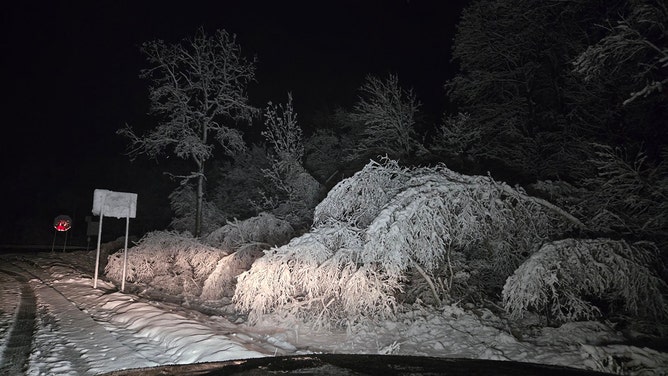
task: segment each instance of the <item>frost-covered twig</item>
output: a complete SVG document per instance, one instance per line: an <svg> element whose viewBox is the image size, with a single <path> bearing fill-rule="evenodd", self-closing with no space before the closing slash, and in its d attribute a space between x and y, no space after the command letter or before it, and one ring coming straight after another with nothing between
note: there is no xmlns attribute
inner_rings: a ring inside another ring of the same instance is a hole
<svg viewBox="0 0 668 376"><path fill-rule="evenodd" d="M507 193L513 195L517 195L524 200L533 202L546 208L556 213L566 219L578 228L583 229L587 227L579 220L572 215L568 213L564 210L553 204L545 200L538 197L534 197L523 194L511 188L507 185L501 184L502 189Z"/></svg>

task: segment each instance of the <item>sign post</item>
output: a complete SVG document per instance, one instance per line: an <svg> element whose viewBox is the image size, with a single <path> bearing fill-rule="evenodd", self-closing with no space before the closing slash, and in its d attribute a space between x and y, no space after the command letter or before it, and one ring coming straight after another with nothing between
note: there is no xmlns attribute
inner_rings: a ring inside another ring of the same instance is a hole
<svg viewBox="0 0 668 376"><path fill-rule="evenodd" d="M53 253L54 251L56 234L59 232L65 232L65 239L63 249L64 253L66 249L67 239L67 231L71 228L72 224L72 220L69 216L65 215L58 215L54 220L54 229L55 229L53 242L52 243L52 248L51 252Z"/></svg>
<svg viewBox="0 0 668 376"><path fill-rule="evenodd" d="M129 219L136 217L137 193L117 192L95 188L92 213L100 216L98 233L96 261L93 287L97 289L97 284L99 264L101 236L103 220L104 215L117 218L126 218L126 227L123 271L121 291L124 291L126 275L127 261L127 251L129 231Z"/></svg>

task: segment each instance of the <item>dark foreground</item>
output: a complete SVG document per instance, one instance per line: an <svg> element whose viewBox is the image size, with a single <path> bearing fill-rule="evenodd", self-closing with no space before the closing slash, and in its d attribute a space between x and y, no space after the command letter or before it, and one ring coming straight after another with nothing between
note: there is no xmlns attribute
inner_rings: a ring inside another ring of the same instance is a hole
<svg viewBox="0 0 668 376"><path fill-rule="evenodd" d="M606 375L608 374L570 368L517 362L429 357L384 355L317 354L247 359L222 362L167 366L118 371L105 374L105 376L176 375L287 375L293 374L306 375L381 375L385 376L398 375L450 375L454 376L475 375L516 375L567 376Z"/></svg>

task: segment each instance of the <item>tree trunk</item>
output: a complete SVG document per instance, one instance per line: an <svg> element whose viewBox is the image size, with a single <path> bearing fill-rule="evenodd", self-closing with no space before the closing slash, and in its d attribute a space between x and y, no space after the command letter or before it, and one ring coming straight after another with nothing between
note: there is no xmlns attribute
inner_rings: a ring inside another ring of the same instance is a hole
<svg viewBox="0 0 668 376"><path fill-rule="evenodd" d="M194 236L198 238L201 234L202 220L203 192L204 178L203 164L198 165L198 175L197 180L198 180L196 196L196 204L195 223Z"/></svg>

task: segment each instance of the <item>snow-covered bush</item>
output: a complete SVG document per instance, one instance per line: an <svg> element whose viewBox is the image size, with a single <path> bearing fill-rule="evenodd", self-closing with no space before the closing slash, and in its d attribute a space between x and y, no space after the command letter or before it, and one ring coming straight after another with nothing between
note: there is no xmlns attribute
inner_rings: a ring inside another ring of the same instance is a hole
<svg viewBox="0 0 668 376"><path fill-rule="evenodd" d="M236 279L239 274L250 269L253 262L262 255L262 251L273 246L279 246L287 243L294 233L294 229L287 221L279 219L268 213L261 213L257 216L243 221L231 222L210 234L204 241L208 244L226 251L231 254L220 259L211 273L204 282L201 298L207 300L217 300L233 295L236 284Z"/></svg>
<svg viewBox="0 0 668 376"><path fill-rule="evenodd" d="M259 215L242 221L235 220L210 233L205 239L205 243L232 253L241 247L256 244L266 248L273 246L283 245L289 241L293 234L294 230L288 222L277 218L273 214L267 213L260 213Z"/></svg>
<svg viewBox="0 0 668 376"><path fill-rule="evenodd" d="M202 244L186 233L154 231L147 234L133 247L128 249L128 265L126 277L128 282L141 283L174 295L182 294L190 296L199 296L205 279L210 275L217 263L226 253L213 247ZM118 282L122 279L123 265L123 252L117 252L109 257L105 272L107 277Z"/></svg>
<svg viewBox="0 0 668 376"><path fill-rule="evenodd" d="M520 318L528 310L546 313L551 320L558 322L592 319L601 316L601 309L587 299L595 299L609 302L612 306L605 308L618 309L623 313L652 318L656 320L668 318L668 302L665 295L668 290L665 282L657 276L655 268L659 261L656 249L651 243L641 242L630 245L623 241L604 239L591 239L585 240L565 239L546 244L521 265L507 280L503 290L504 306L512 318Z"/></svg>
<svg viewBox="0 0 668 376"><path fill-rule="evenodd" d="M382 163L372 162L354 176L339 183L316 208L312 231L279 248L271 249L246 272L240 275L234 298L238 308L255 316L272 311L292 312L312 320L357 320L365 316L392 315L397 305L397 294L406 283L426 285L426 291L435 303L456 293L454 283L461 292L466 284L487 290L500 290L505 280L541 243L566 230L574 219L548 203L528 196L521 191L483 176L467 176L456 173L443 166L409 169L400 168L395 161L387 160ZM410 275L419 275L420 281L407 280Z"/></svg>
<svg viewBox="0 0 668 376"><path fill-rule="evenodd" d="M341 181L328 194L326 198L315 208L314 217L314 227L332 219L350 224L354 226L363 228L368 226L385 204L400 191L410 177L409 173L400 168L396 161L384 159L382 163L372 161L351 178Z"/></svg>
<svg viewBox="0 0 668 376"><path fill-rule="evenodd" d="M396 303L392 293L400 287L396 278L392 279L387 278L377 265L358 265L355 259L356 253L362 246L359 236L354 229L341 224L340 226L322 226L300 237L294 239L286 246L269 251L266 255L255 262L249 271L240 275L234 297L237 307L251 312L251 320L257 319L261 314L275 310L309 319L319 324L327 324L331 321L339 321L367 316L391 315L394 311Z"/></svg>
<svg viewBox="0 0 668 376"><path fill-rule="evenodd" d="M220 300L225 297L229 297L233 295L236 284L236 280L238 275L250 269L253 262L262 256L262 251L254 245L249 247L243 247L231 254L223 257L216 263L214 268L209 276L204 281L200 298L206 300L211 301Z"/></svg>

